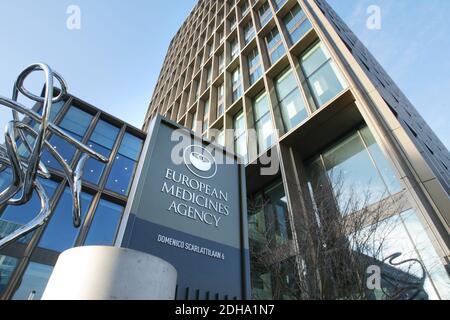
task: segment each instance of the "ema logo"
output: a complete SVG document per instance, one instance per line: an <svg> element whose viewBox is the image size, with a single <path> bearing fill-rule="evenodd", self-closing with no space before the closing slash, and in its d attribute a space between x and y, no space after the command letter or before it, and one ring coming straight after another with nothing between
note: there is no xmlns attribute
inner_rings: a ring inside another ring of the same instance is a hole
<svg viewBox="0 0 450 320"><path fill-rule="evenodd" d="M195 145L191 145L185 149L184 154L184 161L188 169L195 175L200 178L207 179L213 178L217 172L217 165L215 160L211 153L208 150L201 146Z"/></svg>

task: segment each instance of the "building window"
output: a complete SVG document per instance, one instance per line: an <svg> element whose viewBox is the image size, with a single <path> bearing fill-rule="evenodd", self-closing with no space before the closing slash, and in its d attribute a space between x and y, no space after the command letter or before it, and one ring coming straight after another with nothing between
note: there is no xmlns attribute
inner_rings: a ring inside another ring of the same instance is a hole
<svg viewBox="0 0 450 320"><path fill-rule="evenodd" d="M299 89L293 73L291 69L288 69L275 79L275 85L278 102L278 106L280 109L286 132L289 131L307 118L307 112L303 98Z"/></svg>
<svg viewBox="0 0 450 320"><path fill-rule="evenodd" d="M106 186L107 189L122 195L128 195L137 165L138 160L141 152L143 141L139 138L134 136L129 133L125 133L121 146L116 157L110 174Z"/></svg>
<svg viewBox="0 0 450 320"><path fill-rule="evenodd" d="M247 0L245 0L242 4L240 8L241 10L241 15L242 17L246 16L246 15L249 11L250 7Z"/></svg>
<svg viewBox="0 0 450 320"><path fill-rule="evenodd" d="M242 86L241 79L240 68L238 67L233 71L232 76L232 101L233 103L239 99L242 95Z"/></svg>
<svg viewBox="0 0 450 320"><path fill-rule="evenodd" d="M210 101L209 99L205 101L204 108L203 116L202 127L202 132L206 132L209 126L209 117L210 105Z"/></svg>
<svg viewBox="0 0 450 320"><path fill-rule="evenodd" d="M346 82L339 71L336 65L332 60L326 48L322 43L318 43L304 54L301 58L301 66L318 107L322 106L332 99L347 86Z"/></svg>
<svg viewBox="0 0 450 320"><path fill-rule="evenodd" d="M257 48L255 48L250 54L248 57L249 76L250 84L251 85L253 85L262 75L262 69L260 56Z"/></svg>
<svg viewBox="0 0 450 320"><path fill-rule="evenodd" d="M72 210L70 210L73 202L71 192L68 187L66 187L50 220L39 243L39 247L51 250L58 252L62 252L74 246L80 230L73 227L73 223ZM81 195L81 223L83 224L84 220L92 202L93 196L83 192Z"/></svg>
<svg viewBox="0 0 450 320"><path fill-rule="evenodd" d="M197 122L198 118L198 109L196 108L194 113L192 117L192 126L191 124L192 131L197 132L198 120Z"/></svg>
<svg viewBox="0 0 450 320"><path fill-rule="evenodd" d="M325 183L329 183L340 212L344 215L351 214L348 210L359 210L368 205L374 204L383 199L401 191L401 187L390 165L382 154L380 150L368 128L364 128L359 130L327 150L309 165L307 171L310 177L310 188L314 195L315 200L319 205L325 201L327 196L324 191ZM319 197L324 195L324 199Z"/></svg>
<svg viewBox="0 0 450 320"><path fill-rule="evenodd" d="M60 128L62 129L72 137L81 142L93 118L93 116L86 112L78 108L71 106L69 110L59 125ZM49 139L50 144L51 144L67 163L71 163L75 154L76 148L55 134ZM42 156L42 160L45 165L55 169L63 170L61 166L45 147Z"/></svg>
<svg viewBox="0 0 450 320"><path fill-rule="evenodd" d="M21 280L19 288L15 292L12 299L15 300L39 300L41 299L53 270L52 266L37 263L33 262L30 262Z"/></svg>
<svg viewBox="0 0 450 320"><path fill-rule="evenodd" d="M218 31L218 33L219 45L223 43L224 39L224 34L222 30Z"/></svg>
<svg viewBox="0 0 450 320"><path fill-rule="evenodd" d="M194 103L195 102L199 99L201 92L201 87L200 80L199 82L198 80L194 82L196 86L195 95L195 99Z"/></svg>
<svg viewBox="0 0 450 320"><path fill-rule="evenodd" d="M219 134L218 132L216 139L216 142L222 146L225 146L225 135L223 127L219 130Z"/></svg>
<svg viewBox="0 0 450 320"><path fill-rule="evenodd" d="M310 30L311 30L312 26L308 19L306 17L303 11L297 3L294 8L289 11L287 15L283 19L284 23L289 34L290 39L292 44L296 43L303 36Z"/></svg>
<svg viewBox="0 0 450 320"><path fill-rule="evenodd" d="M233 14L232 17L230 19L230 31L233 31L236 27L237 24L236 19L236 18Z"/></svg>
<svg viewBox="0 0 450 320"><path fill-rule="evenodd" d="M10 280L12 274L16 268L18 263L18 259L11 257L3 255L0 255L0 294L2 294L5 290Z"/></svg>
<svg viewBox="0 0 450 320"><path fill-rule="evenodd" d="M290 230L289 215L287 200L282 182L283 181L279 180L277 182L259 192L250 196L248 200L249 212L249 235L251 259L252 293L254 299L284 299L289 297L281 296L286 292L292 292L287 286L292 280L287 268L275 268L263 262L265 257L275 254L276 250L285 245L292 239L292 234ZM295 266L295 262L293 263L289 259L281 264ZM273 290L276 288L282 288L285 290Z"/></svg>
<svg viewBox="0 0 450 320"><path fill-rule="evenodd" d="M255 36L255 30L252 21L250 21L245 25L244 30L245 45L246 44L248 44Z"/></svg>
<svg viewBox="0 0 450 320"><path fill-rule="evenodd" d="M60 101L60 102L52 104L52 106L50 110L50 113L49 118L50 122L54 122L54 121L61 111L65 103L65 101ZM41 106L38 111L38 112L41 116L43 110Z"/></svg>
<svg viewBox="0 0 450 320"><path fill-rule="evenodd" d="M99 203L97 208L84 245L100 245L109 246L114 245L115 240L119 224L124 208L121 206L102 199Z"/></svg>
<svg viewBox="0 0 450 320"><path fill-rule="evenodd" d="M247 163L247 149L246 128L245 119L243 111L242 111L234 117L234 146L236 154L237 154L243 158L244 158L245 163Z"/></svg>
<svg viewBox="0 0 450 320"><path fill-rule="evenodd" d="M284 55L285 51L284 45L283 45L281 37L278 31L277 27L274 27L270 32L265 38L267 48L271 63L273 64L277 61Z"/></svg>
<svg viewBox="0 0 450 320"><path fill-rule="evenodd" d="M7 206L1 215L0 222L0 237L2 238L10 234L19 228L31 221L41 209L41 202L36 192L34 192L30 201L24 205L20 206ZM38 180L44 188L50 200L52 199L58 186L58 185L55 181L38 178ZM17 240L17 243L25 244L30 241L34 233L30 233ZM0 176L6 175L10 176L10 172L4 171ZM2 187L0 190L5 190Z"/></svg>
<svg viewBox="0 0 450 320"><path fill-rule="evenodd" d="M271 114L270 112L268 95L264 92L256 97L253 102L253 111L258 143L258 152L259 154L265 151L271 147L274 141L274 131L273 127Z"/></svg>
<svg viewBox="0 0 450 320"><path fill-rule="evenodd" d="M235 38L231 41L230 45L231 55L231 60L233 60L238 56L239 52L239 47L237 38Z"/></svg>
<svg viewBox="0 0 450 320"><path fill-rule="evenodd" d="M392 277L388 283L382 282L382 286L383 290L378 290L368 299L390 299L385 294L395 295L399 289L396 285L395 280L404 281L403 285L408 284L407 280L413 281L410 284L415 284L423 276L421 268L413 266L417 265L416 261L411 264L404 263L397 266L386 266L386 264L380 262L384 259L398 253L402 254L398 260L413 259L421 262L425 268L427 275L424 283L422 287L416 288L413 291L419 290L415 299L426 300L450 300L450 279L445 267L442 262L424 225L414 210L408 210L400 214L392 216L382 221L380 226L367 226L356 236L350 238L351 242L367 243L367 248L361 253L375 261L379 261L383 274L391 275ZM406 289L399 292L409 293Z"/></svg>
<svg viewBox="0 0 450 320"><path fill-rule="evenodd" d="M225 87L224 89L224 84L221 84L217 90L217 118L219 118L223 115L224 111L224 93Z"/></svg>
<svg viewBox="0 0 450 320"><path fill-rule="evenodd" d="M285 4L287 0L275 0L275 6L278 11L284 4Z"/></svg>
<svg viewBox="0 0 450 320"><path fill-rule="evenodd" d="M259 15L260 21L261 26L263 26L269 22L271 20L272 16L272 12L269 4L267 0L261 7L258 11Z"/></svg>
<svg viewBox="0 0 450 320"><path fill-rule="evenodd" d="M207 68L206 71L206 89L207 89L211 86L212 80L212 68Z"/></svg>
<svg viewBox="0 0 450 320"><path fill-rule="evenodd" d="M225 64L224 55L222 52L218 57L218 64L219 74L221 74L224 70Z"/></svg>
<svg viewBox="0 0 450 320"><path fill-rule="evenodd" d="M110 156L120 129L100 119L88 143L88 145L90 148L108 158ZM106 165L96 160L89 158L86 163L84 169L83 175L83 179L96 185L99 183L104 171Z"/></svg>

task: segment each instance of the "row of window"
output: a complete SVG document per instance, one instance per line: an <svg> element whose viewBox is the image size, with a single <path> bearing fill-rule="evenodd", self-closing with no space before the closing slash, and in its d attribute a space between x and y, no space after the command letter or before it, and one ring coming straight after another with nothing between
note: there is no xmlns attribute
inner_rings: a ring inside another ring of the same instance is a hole
<svg viewBox="0 0 450 320"><path fill-rule="evenodd" d="M338 71L336 66L325 48L321 43L317 43L300 58L300 63L306 78L307 85L314 98L318 107L322 106L331 100L346 87L346 82ZM288 68L274 79L275 92L277 100L274 110L276 115L280 114L284 132L288 132L308 118L307 104L292 69ZM270 111L270 100L268 95L264 90L252 100L253 119L253 127L257 135L258 155L272 146L275 141L275 132ZM245 132L247 128L243 111L234 116L235 139L234 144L236 152L245 158L247 157L247 139ZM232 74L232 96L233 102L237 101L243 93L239 66ZM223 101L224 85L218 88L218 118L224 113ZM260 67L256 62L252 62L250 70L257 74ZM209 117L204 117L203 122L203 132L207 130ZM209 111L209 101L205 112ZM251 54L252 61L256 58Z"/></svg>
<svg viewBox="0 0 450 320"><path fill-rule="evenodd" d="M77 229L73 228L72 221L72 211L67 209L72 207L72 200L71 191L66 187L58 200L50 220L45 226L45 230L39 242L38 247L58 252L62 252L74 246L78 238L80 230L84 227ZM114 241L117 227L124 209L123 207L106 200L102 199L98 203L91 223L85 243L87 245L112 245ZM38 196L35 192L30 202L23 206L7 206L2 212L0 218L0 237L3 237L16 229L32 220L39 211L41 207L40 201ZM82 192L81 197L81 218L83 225L93 202L94 196L90 193ZM39 179L46 191L50 199L54 198L57 189L59 184L52 180ZM0 175L0 187L4 187L10 183L11 179L11 175L9 170L5 170ZM33 235L27 235L17 242L27 244Z"/></svg>
<svg viewBox="0 0 450 320"><path fill-rule="evenodd" d="M143 144L143 140L126 131L122 138L117 154L114 155L112 167L106 180L106 189L117 193L127 197L131 184L132 178L134 174ZM120 128L104 120L100 119L97 123L87 143L90 148L108 158L110 158L113 150L119 137ZM62 129L80 142L84 140L88 130L94 117L87 112L75 106L70 106L68 110L58 125ZM94 159L89 159L84 167L83 180L91 183L96 186L100 183L105 172L106 165ZM64 161L70 164L74 159L76 150L74 146L68 143L60 137L56 135L52 135L49 141L56 151L63 157ZM62 171L62 167L47 149L43 153L42 160L44 164L56 170ZM52 106L51 122L55 120L56 116L61 110L64 103L61 102Z"/></svg>
<svg viewBox="0 0 450 320"><path fill-rule="evenodd" d="M402 188L390 164L376 142L368 127L364 126L333 144L305 163L305 170L311 198L319 227L324 221L320 211L324 208L327 220L331 211L330 205L337 204L336 214L349 216L357 211L401 192ZM425 280L418 299L450 299L450 278L421 220L414 210L400 207L399 211L380 220L377 225L358 226L358 232L347 235L350 244L349 248L362 257L378 260L383 268L383 272L400 281L405 280L405 273L411 279L419 279L423 276L421 268L417 268L405 262L397 265L390 265L380 262L396 253L401 253L401 261L413 259L422 263L426 271ZM292 240L292 231L286 197L282 182L278 182L248 197L249 211L249 236L250 240L253 299L299 299L296 279L295 262L291 258L268 267L260 257L274 253ZM373 299L385 299L389 288L384 291L375 291L366 298ZM359 246L351 245L357 241ZM368 224L373 220L367 219ZM328 189L332 192L330 197ZM366 244L361 248L362 243Z"/></svg>
<svg viewBox="0 0 450 320"><path fill-rule="evenodd" d="M295 43L312 28L311 24L298 4L289 11L283 19L291 44ZM273 65L286 52L283 45L281 35L275 26L264 38L270 59ZM164 103L171 104L175 97L183 88L184 82L190 80L190 72L196 73L202 63L202 58L203 54L199 54L201 55L196 59L197 63L192 67L187 69L192 70L184 76L181 76L179 80L178 85L172 88L172 92ZM250 20L244 27L244 46L255 38L256 32L252 22ZM237 58L240 52L239 39L235 37L229 41L230 48L229 61L232 61ZM205 62L214 54L213 45L206 43L200 46L205 48ZM218 75L223 72L225 65L225 61L224 52L218 54ZM204 83L206 82L205 90L210 86L213 74L211 66L205 68L206 79ZM198 80L193 82L197 85L195 98L198 98L201 89L203 89ZM217 45L220 46L224 41L223 32L218 31L218 36L219 40ZM183 70L185 66L179 66L178 71Z"/></svg>

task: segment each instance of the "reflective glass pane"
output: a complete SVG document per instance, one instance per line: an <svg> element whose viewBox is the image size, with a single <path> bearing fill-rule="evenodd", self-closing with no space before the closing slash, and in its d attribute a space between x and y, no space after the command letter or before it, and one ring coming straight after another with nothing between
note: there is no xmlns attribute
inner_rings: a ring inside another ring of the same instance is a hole
<svg viewBox="0 0 450 320"><path fill-rule="evenodd" d="M122 213L124 209L123 207L110 202L105 200L101 200L95 213L93 221L91 226L86 240L85 245L113 245Z"/></svg>
<svg viewBox="0 0 450 320"><path fill-rule="evenodd" d="M275 81L276 90L279 104L285 128L288 131L306 119L308 115L303 98L299 89L298 88L295 78L291 70L289 70L285 73Z"/></svg>
<svg viewBox="0 0 450 320"><path fill-rule="evenodd" d="M19 287L14 294L13 300L40 300L47 285L49 279L54 268L51 266L30 262L23 276Z"/></svg>
<svg viewBox="0 0 450 320"><path fill-rule="evenodd" d="M51 122L54 122L55 119L63 107L65 103L65 101L61 101L57 103L53 103L51 108L50 110L50 114L49 118ZM42 114L42 108L40 108L38 112L41 116Z"/></svg>
<svg viewBox="0 0 450 320"><path fill-rule="evenodd" d="M332 99L345 88L345 84L341 77L337 77L338 74L334 64L330 61L322 66L313 74L308 78L309 85L312 90L313 94L318 105L321 106L325 104Z"/></svg>
<svg viewBox="0 0 450 320"><path fill-rule="evenodd" d="M388 187L392 195L402 190L399 181L390 164L384 155L380 147L376 142L374 137L371 133L369 128L366 127L360 131L366 144L368 145L369 151L382 175L385 182Z"/></svg>
<svg viewBox="0 0 450 320"><path fill-rule="evenodd" d="M143 141L139 138L129 133L125 133L124 137L122 141L121 146L119 150L119 153L131 159L132 160L137 161L140 155L142 147Z"/></svg>
<svg viewBox="0 0 450 320"><path fill-rule="evenodd" d="M49 142L51 145L62 157L65 162L70 164L71 163L76 151L75 147L67 142L63 139L56 135L54 135L50 138ZM62 170L62 167L46 148L45 148L42 155L42 161L45 165L50 167L54 169Z"/></svg>
<svg viewBox="0 0 450 320"><path fill-rule="evenodd" d="M1 255L0 256L0 294L2 294L6 288L7 285L10 280L11 276L15 269L18 263L18 259L12 257Z"/></svg>
<svg viewBox="0 0 450 320"><path fill-rule="evenodd" d="M336 195L339 195L337 200L342 213L347 213L349 203L354 203L358 210L367 205L377 202L382 198L388 196L386 187L371 159L368 152L358 134L354 134L323 155L326 168Z"/></svg>
<svg viewBox="0 0 450 320"><path fill-rule="evenodd" d="M258 152L261 153L265 151L270 148L273 144L274 140L274 132L270 113L268 113L260 119L256 124L256 128L258 140Z"/></svg>
<svg viewBox="0 0 450 320"><path fill-rule="evenodd" d="M353 242L359 241L367 244L362 254L374 258L382 268L382 291L374 291L374 299L391 299L393 295L400 295L404 299L418 299L425 300L450 299L450 278L433 246L432 242L414 210L409 210L399 216L393 216L383 221L377 227L368 227L355 237L351 237ZM395 260L396 266L384 260L396 253L402 254ZM425 277L423 284L421 280L424 275Z"/></svg>
<svg viewBox="0 0 450 320"><path fill-rule="evenodd" d="M306 76L309 77L313 73L330 58L329 54L324 48L321 43L318 43L305 54L301 57L302 67Z"/></svg>
<svg viewBox="0 0 450 320"><path fill-rule="evenodd" d="M36 217L40 211L41 207L40 200L36 192L34 192L32 198L29 202L24 205L18 206L8 206L5 210L1 216L0 221L0 237L2 238L10 234L16 230L20 227L26 224ZM55 192L58 185L56 182L49 180L39 179L47 193L48 197L51 199ZM20 243L27 243L31 238L33 234L33 232L17 240Z"/></svg>
<svg viewBox="0 0 450 320"><path fill-rule="evenodd" d="M113 166L106 185L107 189L123 195L128 195L128 194L135 171L137 165L137 161L141 152L143 141L140 139L126 132L118 153L115 158Z"/></svg>
<svg viewBox="0 0 450 320"><path fill-rule="evenodd" d="M60 252L64 251L74 246L76 240L80 230L73 227L72 210L73 203L70 190L67 187L60 199L39 243L39 247ZM83 223L90 206L93 196L82 192L81 197L81 221Z"/></svg>
<svg viewBox="0 0 450 320"><path fill-rule="evenodd" d="M0 192L1 192L7 188L11 183L12 176L11 175L11 168L1 167L0 174Z"/></svg>
<svg viewBox="0 0 450 320"><path fill-rule="evenodd" d="M86 131L89 126L93 116L88 113L77 108L72 106L64 117L59 126L64 129L76 139L80 140L85 136Z"/></svg>
<svg viewBox="0 0 450 320"><path fill-rule="evenodd" d="M263 116L267 113L269 112L269 108L268 97L266 93L262 93L264 94L261 94L255 99L253 109L254 107L254 111L255 119L257 121Z"/></svg>
<svg viewBox="0 0 450 320"><path fill-rule="evenodd" d="M120 129L102 120L100 120L97 125L88 144L90 148L106 157L109 157L117 137L119 133ZM96 160L90 158L86 163L84 168L83 179L90 182L94 184L98 184L101 178L106 165Z"/></svg>

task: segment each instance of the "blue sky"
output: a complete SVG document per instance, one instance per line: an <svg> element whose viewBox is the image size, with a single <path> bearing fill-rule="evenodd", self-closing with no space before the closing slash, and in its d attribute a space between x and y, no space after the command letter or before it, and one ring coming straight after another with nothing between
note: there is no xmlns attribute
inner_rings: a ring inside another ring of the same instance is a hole
<svg viewBox="0 0 450 320"><path fill-rule="evenodd" d="M13 82L20 71L30 63L43 61L62 74L69 84L71 93L112 114L136 126L141 126L170 40L195 4L197 0L39 0L0 0L0 38L2 50L0 50L0 95L10 96ZM445 16L450 10L450 0L329 0L329 2L350 26L385 68L448 147L450 146L450 129L447 123L450 118L450 37L450 20ZM382 12L382 30L370 30L366 28L367 6L377 4ZM66 27L67 7L74 4L81 8L81 30L70 31ZM9 117L9 113L0 108L0 126L2 130ZM31 88L37 89L38 79L29 82ZM0 133L0 141L4 140Z"/></svg>

